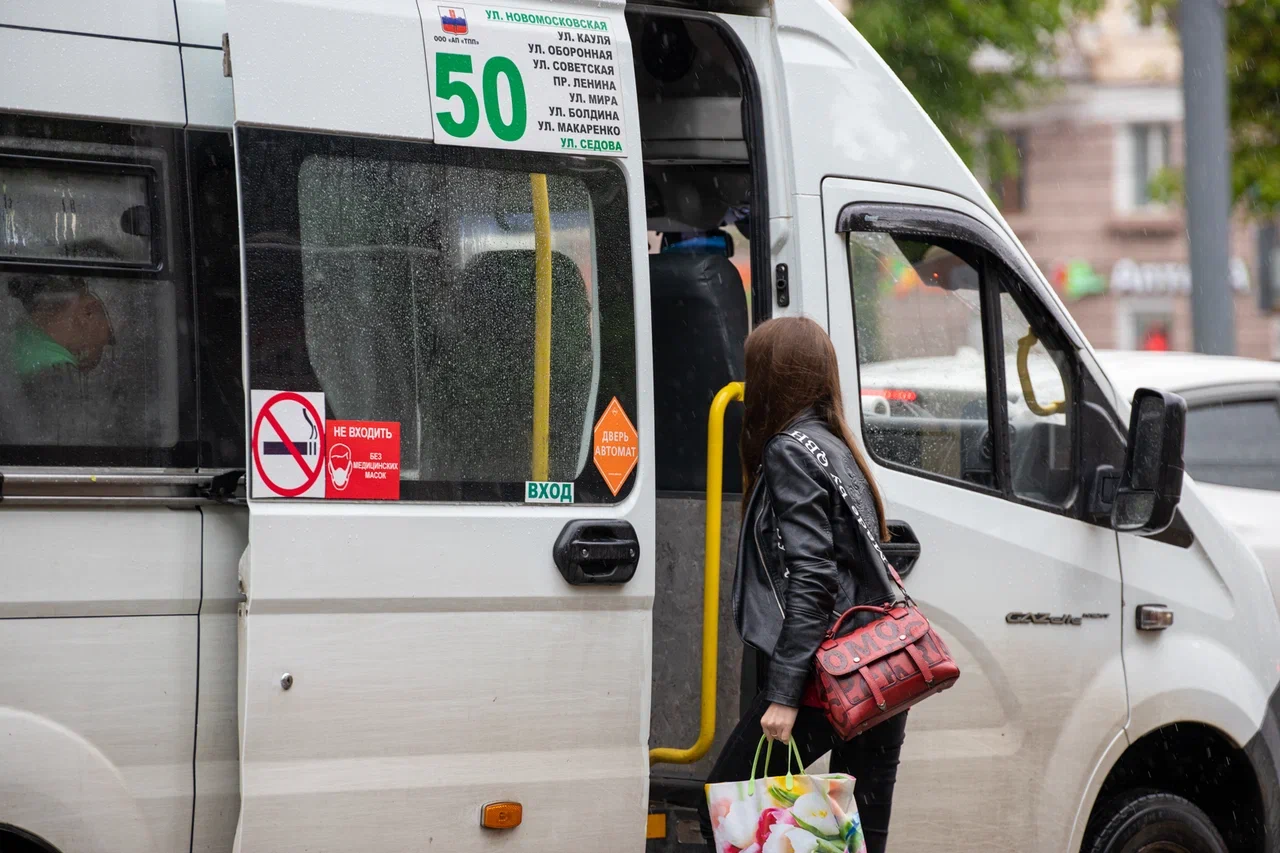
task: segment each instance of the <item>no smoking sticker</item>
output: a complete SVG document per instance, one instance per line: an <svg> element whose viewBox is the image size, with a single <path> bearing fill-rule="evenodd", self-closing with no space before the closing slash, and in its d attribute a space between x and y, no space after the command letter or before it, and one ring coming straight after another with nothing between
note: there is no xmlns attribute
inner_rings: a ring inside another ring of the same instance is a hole
<svg viewBox="0 0 1280 853"><path fill-rule="evenodd" d="M252 425L251 448L253 457L251 495L253 499L274 498L325 498L327 480L323 477L325 444L324 397L323 392L304 392L251 390Z"/></svg>
<svg viewBox="0 0 1280 853"><path fill-rule="evenodd" d="M638 463L638 433L615 396L611 401L594 428L593 461L615 498Z"/></svg>
<svg viewBox="0 0 1280 853"><path fill-rule="evenodd" d="M400 493L400 424L395 422L342 421L332 420L326 424L326 458L327 498L339 500L398 500Z"/></svg>

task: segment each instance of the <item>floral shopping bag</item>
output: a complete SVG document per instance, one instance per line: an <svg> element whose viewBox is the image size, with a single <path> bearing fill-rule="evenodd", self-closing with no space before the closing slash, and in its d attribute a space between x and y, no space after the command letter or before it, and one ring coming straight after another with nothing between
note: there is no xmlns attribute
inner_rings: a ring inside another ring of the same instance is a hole
<svg viewBox="0 0 1280 853"><path fill-rule="evenodd" d="M803 763L793 738L788 754L788 770L786 776L755 778L761 748L768 738L762 738L753 760L751 778L746 781L714 783L705 785L717 853L866 853L860 818L853 800L855 779L847 774L796 775L791 772L792 757L803 773ZM772 748L770 740L765 765L767 769Z"/></svg>

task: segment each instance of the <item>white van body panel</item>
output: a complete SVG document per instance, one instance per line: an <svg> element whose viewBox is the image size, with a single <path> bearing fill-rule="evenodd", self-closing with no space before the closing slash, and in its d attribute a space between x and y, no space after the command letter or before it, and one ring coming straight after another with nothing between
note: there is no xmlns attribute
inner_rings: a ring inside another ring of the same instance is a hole
<svg viewBox="0 0 1280 853"><path fill-rule="evenodd" d="M795 226L792 243L795 270L791 274L791 299L788 308L774 308L777 315L806 315L821 320L829 315L827 289L811 286L825 280L827 227L823 216L823 200L821 196L799 193L794 196Z"/></svg>
<svg viewBox="0 0 1280 853"><path fill-rule="evenodd" d="M365 0L361 2L324 2L320 0L279 0L275 2L232 2L227 4L227 26L230 34L236 120L243 123L425 140L432 139L432 106L428 87L422 25L414 0Z"/></svg>
<svg viewBox="0 0 1280 853"><path fill-rule="evenodd" d="M0 797L5 821L42 836L63 851L144 851L160 853L188 848L191 830L193 725L195 705L196 616L152 616L144 617L0 619L0 694L5 697L0 719ZM125 551L116 551L112 558L84 561L109 572L109 563L126 564Z"/></svg>
<svg viewBox="0 0 1280 853"><path fill-rule="evenodd" d="M238 564L248 544L248 511L242 507L218 506L202 508L203 527L203 597L200 613L199 688L195 750L195 811L192 828L192 853L224 853L231 850L240 808L237 714L237 654Z"/></svg>
<svg viewBox="0 0 1280 853"><path fill-rule="evenodd" d="M608 849L642 836L646 786L652 555L625 587L587 596L566 588L551 560L547 520L567 522L573 515L550 508L536 521L511 508L313 506L251 502L250 549L245 570L248 609L241 680L245 704L241 726L242 850L366 849L394 851L439 837L453 850L481 849L475 809L484 802L515 798L526 806L523 834L540 838L579 837L583 848ZM584 798L631 803L635 809L610 821L580 819ZM627 516L639 530L653 531L650 507L633 506ZM286 671L296 679L288 693L279 684ZM600 518L616 512L596 507Z"/></svg>
<svg viewBox="0 0 1280 853"><path fill-rule="evenodd" d="M223 75L223 56L221 51L197 47L182 47L183 76L185 87L188 128L228 129L234 122L234 104L232 90L232 80Z"/></svg>
<svg viewBox="0 0 1280 853"><path fill-rule="evenodd" d="M0 512L0 539L6 552L0 575L0 798L4 820L51 839L66 838L60 849L168 851L187 847L190 833L195 702L196 614L199 603L201 522L199 511L161 509L10 509Z"/></svg>
<svg viewBox="0 0 1280 853"><path fill-rule="evenodd" d="M0 542L4 543L6 562L15 557L29 568L24 572L7 572L0 580L0 619L10 618L196 615L200 599L200 562L201 520L199 512L162 509L29 509L7 509L0 517ZM147 549L134 549L139 542L147 542Z"/></svg>
<svg viewBox="0 0 1280 853"><path fill-rule="evenodd" d="M1272 591L1259 560L1207 505L1189 476L1185 481L1179 510L1197 537L1191 548L1182 548L1141 537L1121 534L1121 558L1125 573L1126 599L1130 605L1165 604L1174 610L1174 627L1162 632L1139 632L1132 619L1125 621L1125 654L1131 701L1130 731L1133 739L1163 724L1191 718L1216 727L1241 746L1258 731L1280 676L1280 633Z"/></svg>
<svg viewBox="0 0 1280 853"><path fill-rule="evenodd" d="M985 832L956 833L955 827L971 824L977 805L1001 816L1001 842L1010 849L1065 850L1075 820L1099 767L1123 733L1127 712L1124 671L1116 623L1123 611L1120 568L1114 531L953 485L882 467L868 453L890 517L908 522L921 541L921 556L907 583L950 647L964 676L946 695L912 709L895 798L894 844L921 849L989 851L992 838ZM831 178L822 183L830 332L841 357L845 400L860 398L847 241L833 230L842 207L854 202L893 202L953 209L996 229L996 223L975 205L937 191ZM1048 611L1073 613L1106 612L1109 618L1067 628L1007 624L1009 611ZM851 404L846 416L861 419L861 406Z"/></svg>
<svg viewBox="0 0 1280 853"><path fill-rule="evenodd" d="M793 239L795 217L794 198L794 172L791 166L791 124L786 95L786 82L772 22L770 18L735 15L717 15L720 19L734 31L750 56L760 91L762 131L765 152L766 180L769 192L770 250L772 262L787 264L793 281L799 281Z"/></svg>
<svg viewBox="0 0 1280 853"><path fill-rule="evenodd" d="M926 186L962 197L994 213L987 195L912 96L874 50L829 2L795 2L774 4L776 34L791 118L792 147L785 164L793 173L796 193L818 194L824 178L833 175L914 186Z"/></svg>
<svg viewBox="0 0 1280 853"><path fill-rule="evenodd" d="M794 174L791 168L789 114L786 97L785 79L774 33L773 21L766 17L721 14L716 16L733 30L749 55L760 90L764 141L766 154L766 174L770 203L770 217L775 220L789 219L793 215L791 197L794 190Z"/></svg>
<svg viewBox="0 0 1280 853"><path fill-rule="evenodd" d="M0 27L0 104L0 109L18 112L98 117L104 119L181 126L185 121L179 48L175 45L158 44ZM0 24L11 23L8 7L0 8Z"/></svg>
<svg viewBox="0 0 1280 853"><path fill-rule="evenodd" d="M1195 488L1204 500L1245 542L1257 556L1266 572L1274 597L1280 592L1280 526L1276 522L1280 517L1280 492L1244 488L1199 482ZM1276 606L1280 609L1280 597L1276 597Z"/></svg>
<svg viewBox="0 0 1280 853"><path fill-rule="evenodd" d="M139 789L127 781L113 760L75 731L31 713L6 708L0 711L0 729L20 747L8 751L0 762L7 775L0 777L0 798L3 802L5 822L40 836L61 851L73 850L100 853L128 850L155 852L172 849L159 846ZM177 841L183 807L170 797L159 804L172 808L160 830L163 841ZM48 635L20 638L50 643L48 651L65 652L66 648ZM72 707L82 701L62 697ZM130 730L130 740L137 740L135 731ZM17 639L10 630L7 642Z"/></svg>
<svg viewBox="0 0 1280 853"><path fill-rule="evenodd" d="M182 44L217 48L221 47L223 34L227 32L226 9L224 0L173 0L173 5L176 10L179 30Z"/></svg>
<svg viewBox="0 0 1280 853"><path fill-rule="evenodd" d="M89 2L69 2L65 0L6 0L3 10L3 24L75 33L110 36L118 38L170 42L178 42L173 0L93 0Z"/></svg>
<svg viewBox="0 0 1280 853"><path fill-rule="evenodd" d="M1107 778L1108 773L1120 761L1131 742L1124 730L1115 735L1100 756L1080 797L1074 819L1066 844L1062 849L1068 853L1081 850L1092 811L1099 793Z"/></svg>

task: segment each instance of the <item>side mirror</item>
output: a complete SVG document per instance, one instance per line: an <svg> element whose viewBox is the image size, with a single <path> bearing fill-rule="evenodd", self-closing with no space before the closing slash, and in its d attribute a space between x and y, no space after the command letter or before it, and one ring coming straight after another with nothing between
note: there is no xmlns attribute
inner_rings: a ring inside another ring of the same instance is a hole
<svg viewBox="0 0 1280 853"><path fill-rule="evenodd" d="M1183 461L1186 403L1179 395L1143 388L1135 393L1130 418L1125 465L1112 510L1112 525L1117 530L1149 534L1161 532L1171 524L1180 499L1183 475Z"/></svg>

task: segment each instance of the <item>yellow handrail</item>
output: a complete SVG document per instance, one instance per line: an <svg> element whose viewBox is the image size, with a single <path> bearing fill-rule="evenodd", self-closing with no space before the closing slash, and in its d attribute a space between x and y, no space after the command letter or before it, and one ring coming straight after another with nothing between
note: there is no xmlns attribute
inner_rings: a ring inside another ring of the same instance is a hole
<svg viewBox="0 0 1280 853"><path fill-rule="evenodd" d="M743 400L745 385L741 382L731 382L718 392L711 405L708 424L702 645L700 723L698 738L693 745L684 749L656 747L650 751L650 763L691 764L702 758L711 748L715 734L718 645L721 520L723 484L724 416L729 403Z"/></svg>
<svg viewBox="0 0 1280 853"><path fill-rule="evenodd" d="M1016 366L1024 399L1030 411L1037 416L1044 417L1055 415L1061 412L1065 406L1065 401L1058 401L1045 405L1039 403L1029 372L1028 359L1031 348L1038 342L1038 338L1030 328L1028 333L1018 340Z"/></svg>
<svg viewBox="0 0 1280 853"><path fill-rule="evenodd" d="M552 316L552 264L551 231L547 178L545 174L535 173L530 175L532 196L535 254L535 335L531 480L546 481L549 476L549 429Z"/></svg>

